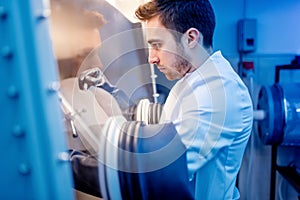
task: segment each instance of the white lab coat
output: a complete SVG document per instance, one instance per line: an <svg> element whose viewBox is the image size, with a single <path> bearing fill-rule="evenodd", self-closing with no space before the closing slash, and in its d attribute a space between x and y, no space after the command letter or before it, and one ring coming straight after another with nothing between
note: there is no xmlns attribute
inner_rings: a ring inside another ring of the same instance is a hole
<svg viewBox="0 0 300 200"><path fill-rule="evenodd" d="M171 90L164 106L160 123L173 122L181 138L187 149L187 166L190 180L196 178L196 189L195 198L198 199L210 200L239 199L239 193L235 186L237 174L240 168L243 155L252 128L253 118L253 111L252 102L247 88L228 62L222 55L220 51L217 51L202 65L193 72L188 74L178 81Z"/></svg>

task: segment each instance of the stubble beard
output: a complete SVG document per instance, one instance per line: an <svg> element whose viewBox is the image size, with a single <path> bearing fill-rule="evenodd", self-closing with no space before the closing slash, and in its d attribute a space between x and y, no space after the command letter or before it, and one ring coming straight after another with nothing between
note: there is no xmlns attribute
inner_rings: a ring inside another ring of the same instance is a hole
<svg viewBox="0 0 300 200"><path fill-rule="evenodd" d="M174 68L177 69L178 72L181 78L184 77L187 72L192 66L192 64L188 61L189 57L185 52L181 46L179 45L177 49L177 53L175 57L176 61L174 65Z"/></svg>

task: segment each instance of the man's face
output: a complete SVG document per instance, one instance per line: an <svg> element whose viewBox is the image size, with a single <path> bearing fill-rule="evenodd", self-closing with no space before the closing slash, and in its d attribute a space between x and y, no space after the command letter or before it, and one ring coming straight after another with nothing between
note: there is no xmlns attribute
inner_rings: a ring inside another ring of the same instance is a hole
<svg viewBox="0 0 300 200"><path fill-rule="evenodd" d="M147 21L146 28L147 41L150 46L149 52L149 56L148 60L150 64L156 64L159 70L165 75L168 80L174 80L182 78L186 73L191 66L190 65L186 58L186 55L182 47L179 43L175 41L174 37L169 30L164 27L161 23L158 16L156 16Z"/></svg>

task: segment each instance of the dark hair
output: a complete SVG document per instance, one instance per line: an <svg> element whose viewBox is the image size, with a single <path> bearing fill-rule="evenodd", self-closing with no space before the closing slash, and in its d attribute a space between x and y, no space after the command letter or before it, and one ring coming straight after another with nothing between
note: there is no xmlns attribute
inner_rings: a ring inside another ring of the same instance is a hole
<svg viewBox="0 0 300 200"><path fill-rule="evenodd" d="M212 46L213 42L213 37L215 26L215 17L214 12L209 0L154 0L142 5L136 10L135 15L142 21L146 21L155 16L159 15L160 22L167 28L173 30L182 34L186 32L191 27L198 29L198 31L202 33L203 37L203 44L206 48ZM179 39L175 34L174 37Z"/></svg>

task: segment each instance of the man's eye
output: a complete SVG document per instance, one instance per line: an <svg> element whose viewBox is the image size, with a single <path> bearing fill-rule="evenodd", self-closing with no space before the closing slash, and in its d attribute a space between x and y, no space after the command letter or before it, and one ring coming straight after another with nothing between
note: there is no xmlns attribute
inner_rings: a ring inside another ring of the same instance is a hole
<svg viewBox="0 0 300 200"><path fill-rule="evenodd" d="M161 48L161 44L159 43L152 43L151 46L151 48L156 49L160 49Z"/></svg>

